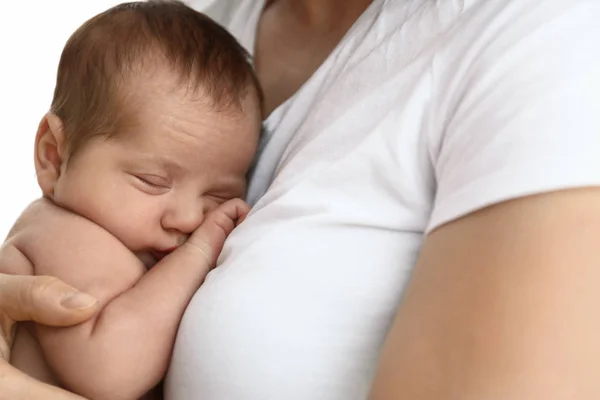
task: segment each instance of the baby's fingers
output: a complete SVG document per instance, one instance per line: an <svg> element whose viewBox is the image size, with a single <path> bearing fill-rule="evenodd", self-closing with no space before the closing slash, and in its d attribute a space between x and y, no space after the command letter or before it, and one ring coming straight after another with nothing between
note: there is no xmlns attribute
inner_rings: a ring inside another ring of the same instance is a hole
<svg viewBox="0 0 600 400"><path fill-rule="evenodd" d="M222 248L224 242L227 237L232 231L245 217L248 213L250 208L242 199L233 199L226 202L207 215L206 219L202 224L192 235L186 243L195 247L202 252L210 264L214 264Z"/></svg>

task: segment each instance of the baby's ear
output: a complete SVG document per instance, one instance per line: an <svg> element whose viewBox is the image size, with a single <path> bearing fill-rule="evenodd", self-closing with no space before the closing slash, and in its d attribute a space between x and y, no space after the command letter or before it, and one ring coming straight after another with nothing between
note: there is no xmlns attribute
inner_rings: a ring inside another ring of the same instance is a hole
<svg viewBox="0 0 600 400"><path fill-rule="evenodd" d="M38 183L45 197L52 197L55 186L61 174L61 168L66 160L64 158L64 146L65 148L63 125L61 119L53 113L47 113L42 119L38 127L35 142L35 166Z"/></svg>

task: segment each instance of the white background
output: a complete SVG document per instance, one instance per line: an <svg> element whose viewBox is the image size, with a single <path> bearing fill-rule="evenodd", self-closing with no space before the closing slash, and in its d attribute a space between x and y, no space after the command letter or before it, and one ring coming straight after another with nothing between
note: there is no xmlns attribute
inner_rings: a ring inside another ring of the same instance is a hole
<svg viewBox="0 0 600 400"><path fill-rule="evenodd" d="M75 1L71 0L43 0L25 1L17 0L4 2L0 10L0 238L3 240L14 221L29 202L40 196L33 165L33 142L39 120L49 108L55 83L55 78L59 57L65 42L77 27L90 17L119 2L112 0Z"/></svg>
<svg viewBox="0 0 600 400"><path fill-rule="evenodd" d="M33 165L33 142L38 123L44 114L49 108L53 92L57 67L61 51L69 36L86 20L112 6L122 2L111 0L16 0L3 2L0 8L0 244L15 220L28 203L40 196ZM201 8L208 0L188 1L195 8Z"/></svg>

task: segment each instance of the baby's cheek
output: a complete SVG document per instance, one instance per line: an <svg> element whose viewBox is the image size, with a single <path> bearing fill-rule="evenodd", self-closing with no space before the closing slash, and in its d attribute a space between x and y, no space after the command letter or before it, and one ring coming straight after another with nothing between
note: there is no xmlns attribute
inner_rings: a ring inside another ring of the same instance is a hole
<svg viewBox="0 0 600 400"><path fill-rule="evenodd" d="M112 213L111 220L107 225L111 226L110 232L126 245L131 251L142 251L156 246L157 239L155 237L160 229L159 222L156 222L156 217L142 207L134 207L116 206L117 210Z"/></svg>
<svg viewBox="0 0 600 400"><path fill-rule="evenodd" d="M231 199L227 198L213 197L207 197L203 199L203 212L205 217L207 216L206 215L210 213L216 209L222 204Z"/></svg>

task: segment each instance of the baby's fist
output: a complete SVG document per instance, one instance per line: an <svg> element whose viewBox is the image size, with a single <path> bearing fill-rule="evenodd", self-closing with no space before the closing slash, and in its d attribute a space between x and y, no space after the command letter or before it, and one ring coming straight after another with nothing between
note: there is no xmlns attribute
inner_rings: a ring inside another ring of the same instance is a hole
<svg viewBox="0 0 600 400"><path fill-rule="evenodd" d="M242 199L233 199L224 203L208 214L206 218L203 222L194 232L189 238L184 245L191 247L200 252L212 269L222 249L224 242L227 237L239 223L241 223L248 213L250 208Z"/></svg>

